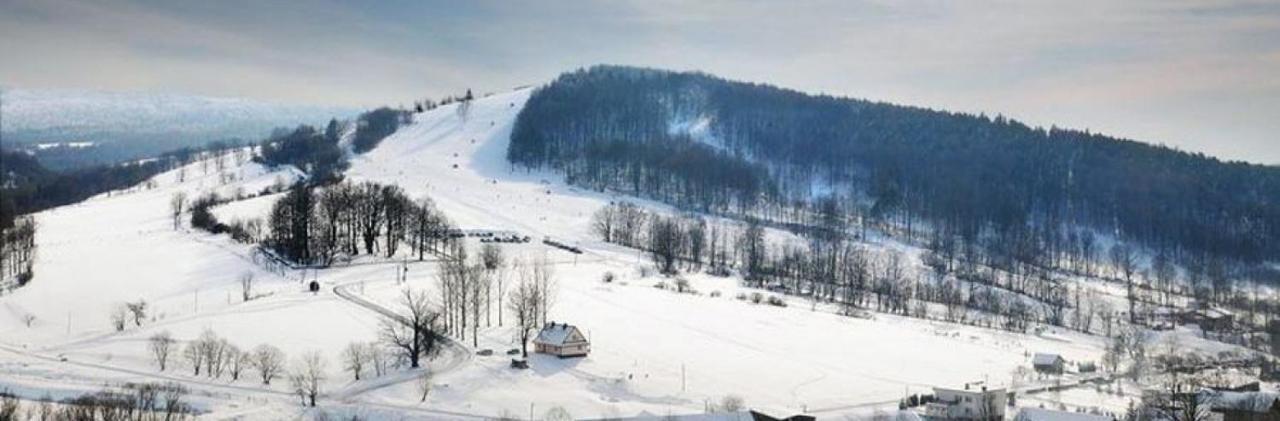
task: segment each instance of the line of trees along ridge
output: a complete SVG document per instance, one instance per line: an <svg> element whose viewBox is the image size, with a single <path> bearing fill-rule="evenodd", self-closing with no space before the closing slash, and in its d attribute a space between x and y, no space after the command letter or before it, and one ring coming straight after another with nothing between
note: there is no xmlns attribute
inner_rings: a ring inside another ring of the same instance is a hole
<svg viewBox="0 0 1280 421"><path fill-rule="evenodd" d="M770 86L729 81L708 75L614 66L598 66L565 74L535 91L517 118L506 158L517 167L559 170L571 184L658 199L689 210L760 217L783 224L807 224L818 215L831 212L844 219L881 224L916 238L961 249L975 245L988 245L1007 258L1054 263L1060 255L1086 248L1098 254L1098 233L1114 236L1191 267L1234 266L1263 262L1280 254L1280 168L1219 160L1207 156L1082 131L1031 127L1010 119L948 112L821 95L811 95Z"/></svg>

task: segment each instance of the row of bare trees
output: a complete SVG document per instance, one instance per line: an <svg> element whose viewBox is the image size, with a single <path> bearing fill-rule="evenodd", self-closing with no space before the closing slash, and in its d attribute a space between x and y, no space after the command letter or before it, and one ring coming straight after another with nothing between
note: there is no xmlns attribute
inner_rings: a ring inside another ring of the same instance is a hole
<svg viewBox="0 0 1280 421"><path fill-rule="evenodd" d="M107 389L55 402L47 396L24 409L23 402L13 395L0 390L0 420L85 420L179 421L193 417L196 413L184 400L188 390L179 384L129 383L117 389Z"/></svg>
<svg viewBox="0 0 1280 421"><path fill-rule="evenodd" d="M110 313L110 321L113 328L118 332L124 330L130 321L137 327L141 327L147 316L147 304L145 300L139 299L138 301L119 304Z"/></svg>
<svg viewBox="0 0 1280 421"><path fill-rule="evenodd" d="M649 252L658 271L668 274L696 269L706 262L710 273L728 274L733 268L754 286L766 286L811 299L815 303L834 303L842 314L853 315L865 309L1025 332L1034 323L1065 325L1072 304L1066 282L1043 271L1017 273L995 270L990 266L975 265L972 270L962 270L965 257L925 253L921 262L897 250L874 251L857 242L849 241L837 212L819 213L815 219L820 226L804 230L807 242L777 242L767 240L762 222L751 218L744 223L707 223L697 216L674 217L648 212L631 203L619 202L603 207L592 217L592 230L602 239ZM1105 302L1088 295L1090 313L1076 318L1086 325L1104 310ZM1112 316L1118 313L1107 311L1102 317L1109 332L1114 323Z"/></svg>
<svg viewBox="0 0 1280 421"><path fill-rule="evenodd" d="M742 238L734 238L734 233L718 224L708 224L704 218L695 215L670 217L655 213L648 212L630 202L615 202L598 210L591 219L591 229L601 240L647 251L659 271L664 274L674 274L682 270L696 270L708 265L713 273L724 273L731 261L741 253L748 264L747 270L758 269L761 253L759 246L762 232L758 224L752 224L740 233ZM734 243L742 245L748 249L736 250L730 246ZM745 237L753 235L756 241Z"/></svg>
<svg viewBox="0 0 1280 421"><path fill-rule="evenodd" d="M503 313L509 313L516 325L516 339L525 343L537 328L548 321L548 311L554 304L557 288L552 263L544 257L525 262L520 259L508 260L500 247L494 244L485 244L473 258L459 245L449 254L454 257L442 262L437 275L442 332L464 341L470 337L473 346L478 346L480 327L490 328L496 319L498 326L503 326L506 320Z"/></svg>
<svg viewBox="0 0 1280 421"><path fill-rule="evenodd" d="M171 368L175 357L181 357L192 370L192 376L198 377L202 375L209 378L222 378L225 374L233 383L252 371L263 385L271 385L273 380L286 377L305 405L314 406L327 375L327 361L319 351L307 352L295 358L292 367L286 368L286 354L279 348L269 344L262 344L250 350L243 350L210 330L205 330L199 337L180 347L169 332L160 332L148 338L148 351L161 372Z"/></svg>

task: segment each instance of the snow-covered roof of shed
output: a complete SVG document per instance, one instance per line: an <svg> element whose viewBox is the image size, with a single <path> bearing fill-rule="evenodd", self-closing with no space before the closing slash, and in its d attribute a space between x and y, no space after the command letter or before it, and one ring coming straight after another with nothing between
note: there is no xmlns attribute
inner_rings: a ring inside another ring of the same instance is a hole
<svg viewBox="0 0 1280 421"><path fill-rule="evenodd" d="M1232 317L1235 315L1230 311L1222 308L1216 307L1211 307L1202 311L1203 316L1216 319L1221 318Z"/></svg>
<svg viewBox="0 0 1280 421"><path fill-rule="evenodd" d="M1200 393L1206 397L1212 410L1220 410L1245 411L1259 413L1264 413L1270 410L1280 398L1280 394L1273 392L1238 392L1205 390Z"/></svg>
<svg viewBox="0 0 1280 421"><path fill-rule="evenodd" d="M563 345L570 341L573 333L578 331L577 327L563 323L559 323L551 322L543 327L535 339L535 343L539 343L551 345Z"/></svg>
<svg viewBox="0 0 1280 421"><path fill-rule="evenodd" d="M1033 365L1051 365L1056 364L1059 360L1063 360L1061 356L1057 354L1041 353L1036 353L1033 357L1032 361Z"/></svg>
<svg viewBox="0 0 1280 421"><path fill-rule="evenodd" d="M1015 421L1112 421L1112 418L1107 416L1084 413L1052 410L1027 407L1021 409L1015 419Z"/></svg>

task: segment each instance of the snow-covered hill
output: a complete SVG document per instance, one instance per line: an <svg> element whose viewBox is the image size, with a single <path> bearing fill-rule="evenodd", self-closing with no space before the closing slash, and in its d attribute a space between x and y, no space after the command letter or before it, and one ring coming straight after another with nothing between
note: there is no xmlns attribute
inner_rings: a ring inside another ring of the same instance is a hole
<svg viewBox="0 0 1280 421"><path fill-rule="evenodd" d="M297 175L292 170L272 171L250 163L232 170L236 180L224 184L216 172L202 176L197 162L187 169L184 182L173 171L156 177L156 188L105 195L80 204L39 213L39 260L34 283L0 299L0 385L33 397L52 390L58 397L130 381L178 381L194 389L198 405L216 418L282 419L300 414L288 385L196 377L181 368L160 373L148 357L145 338L164 330L187 342L208 328L244 349L271 342L292 356L316 349L331 363L321 407L344 418L473 418L544 411L561 406L580 419L637 414L696 413L727 395L741 396L749 406L779 414L809 412L824 418L893 408L904 395L981 380L1004 385L1033 352L1056 352L1071 360L1099 360L1106 342L1104 338L1050 329L1028 335L880 314L867 318L843 317L828 307L790 299L786 307L755 304L734 297L762 291L741 287L739 278L686 274L697 295L653 287L673 280L650 274L647 255L596 240L588 231L590 214L619 197L569 187L551 174L513 170L504 159L512 124L531 91L525 88L421 113L369 153L354 158L347 177L400 185L414 198L429 197L460 228L510 231L580 245L586 252L578 256L537 242L501 245L510 258L551 260L559 288L550 318L580 326L594 344L588 358L563 360L534 354L528 370L511 370L505 351L513 347L510 320L501 328L495 318L484 325L475 349L496 351L492 356L456 354L426 364L436 372L432 394L422 403L410 372L354 381L340 369L340 350L351 341L375 341L379 314L338 291L389 308L403 287L435 293L436 262L409 262L406 283L396 282L402 260L368 259L320 270L274 272L253 258L252 247L218 236L172 227L167 204L174 193L254 191ZM141 298L150 303L153 319L116 333L107 317L114 306ZM1135 393L1107 395L1090 388L1062 393L1054 402L1121 409ZM265 217L275 196L264 196L220 206L216 213L223 221ZM257 276L262 297L242 303L235 281L246 272ZM919 253L906 245L879 239L868 247ZM320 280L326 287L315 296L302 290L303 278ZM1215 344L1187 339L1181 346L1215 352ZM655 212L675 212L655 202L634 201ZM611 284L600 281L606 271L618 275Z"/></svg>

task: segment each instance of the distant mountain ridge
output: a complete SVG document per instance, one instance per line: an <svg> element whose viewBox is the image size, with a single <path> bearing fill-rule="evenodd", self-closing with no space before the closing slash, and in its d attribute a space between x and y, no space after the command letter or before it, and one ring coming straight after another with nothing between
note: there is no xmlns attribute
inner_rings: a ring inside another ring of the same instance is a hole
<svg viewBox="0 0 1280 421"><path fill-rule="evenodd" d="M103 163L151 155L188 146L199 146L211 141L237 140L252 142L265 138L277 127L295 127L301 124L321 126L332 118L349 118L361 111L353 107L280 104L240 98L223 98L169 93L115 92L79 90L5 89L3 94L4 143L6 148L33 148L40 143L46 149L52 144L76 142L92 143L101 149L94 151L47 150L40 156L54 166L67 166L57 160L67 155L92 155Z"/></svg>
<svg viewBox="0 0 1280 421"><path fill-rule="evenodd" d="M223 133L230 136L262 136L262 127L290 121L321 123L332 117L348 116L359 111L352 107L280 104L241 98L227 98L167 93L117 92L81 90L7 89L3 93L4 128L6 132L56 131L81 132L121 131L191 133Z"/></svg>

